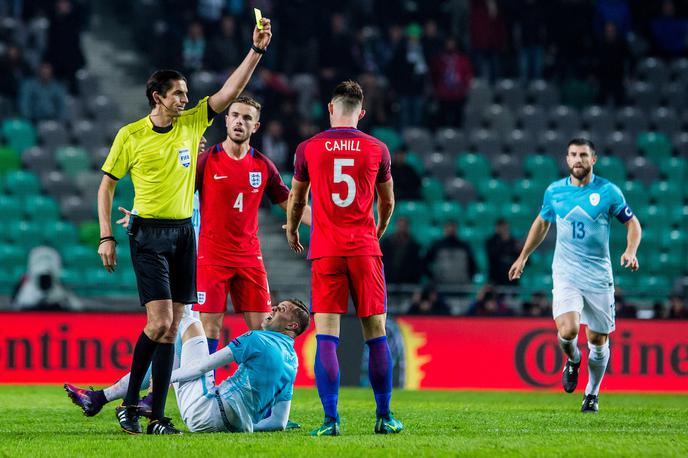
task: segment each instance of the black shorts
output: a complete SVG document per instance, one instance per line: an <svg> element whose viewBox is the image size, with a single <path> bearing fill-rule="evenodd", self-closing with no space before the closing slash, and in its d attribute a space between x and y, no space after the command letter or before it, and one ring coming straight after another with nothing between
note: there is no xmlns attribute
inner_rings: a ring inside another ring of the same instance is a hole
<svg viewBox="0 0 688 458"><path fill-rule="evenodd" d="M197 302L196 278L196 248L195 235L191 219L177 220L152 219L135 217L131 221L129 231L131 258L136 277L141 306L153 300L167 300L187 304Z"/></svg>

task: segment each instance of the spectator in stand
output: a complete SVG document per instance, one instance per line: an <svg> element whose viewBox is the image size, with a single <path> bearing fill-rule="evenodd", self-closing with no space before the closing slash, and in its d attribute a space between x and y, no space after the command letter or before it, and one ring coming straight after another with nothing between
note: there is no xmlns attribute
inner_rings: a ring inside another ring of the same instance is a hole
<svg viewBox="0 0 688 458"><path fill-rule="evenodd" d="M374 74L382 74L384 68L386 51L384 45L379 39L377 32L374 28L366 26L357 31L355 40L352 51L353 58L355 62L355 66L359 71ZM366 95L366 99L368 99L368 93L364 92Z"/></svg>
<svg viewBox="0 0 688 458"><path fill-rule="evenodd" d="M637 318L637 306L626 302L622 289L618 287L615 287L614 297L615 305L615 309L616 317L627 318Z"/></svg>
<svg viewBox="0 0 688 458"><path fill-rule="evenodd" d="M349 30L346 16L342 13L335 13L330 16L329 27L321 33L319 53L320 81L321 106L326 106L335 86L344 79L353 78L356 74L356 63L354 57L354 39Z"/></svg>
<svg viewBox="0 0 688 458"><path fill-rule="evenodd" d="M47 62L43 62L40 67L37 76L24 80L20 87L18 102L20 112L23 117L32 121L53 120L59 121L65 119L65 110L66 91L63 85L54 78L52 65Z"/></svg>
<svg viewBox="0 0 688 458"><path fill-rule="evenodd" d="M626 40L619 34L615 24L609 21L604 28L604 37L598 48L599 54L597 68L598 66L598 77L600 84L599 103L604 104L610 102L617 106L623 104L625 99L624 83L627 64L627 60L630 54Z"/></svg>
<svg viewBox="0 0 688 458"><path fill-rule="evenodd" d="M189 74L203 69L204 62L205 58L206 44L203 27L200 22L194 21L189 25L186 36L182 43L181 57L184 73Z"/></svg>
<svg viewBox="0 0 688 458"><path fill-rule="evenodd" d="M518 55L519 71L519 76L522 82L543 78L544 58L544 45L547 41L547 31L545 18L543 0L516 0L515 7L512 34L516 51Z"/></svg>
<svg viewBox="0 0 688 458"><path fill-rule="evenodd" d="M682 294L675 293L670 296L669 301L668 308L668 312L666 316L667 319L679 319L683 320L688 319L688 309L685 304L685 300Z"/></svg>
<svg viewBox="0 0 688 458"><path fill-rule="evenodd" d="M468 285L472 284L473 278L477 272L477 265L470 245L457 237L457 223L451 220L445 224L443 238L433 243L430 247L426 256L426 266L429 270L428 275L438 284L443 284Z"/></svg>
<svg viewBox="0 0 688 458"><path fill-rule="evenodd" d="M483 78L487 77L492 82L501 77L502 73L502 62L507 43L506 21L498 1L494 0L473 0L471 4L471 45L475 55L475 63L478 75Z"/></svg>
<svg viewBox="0 0 688 458"><path fill-rule="evenodd" d="M85 25L85 21L83 8L69 0L57 0L54 13L50 18L50 23L46 53L44 59L51 63L55 77L66 83L71 93L76 93L76 71L85 66L85 61L81 46L80 35Z"/></svg>
<svg viewBox="0 0 688 458"><path fill-rule="evenodd" d="M262 138L262 150L275 164L279 170L284 169L288 161L289 155L289 148L284 138L284 130L281 121L277 120L272 120L267 123L266 131Z"/></svg>
<svg viewBox="0 0 688 458"><path fill-rule="evenodd" d="M406 127L422 125L423 115L425 108L425 90L428 73L428 65L421 42L422 29L418 24L412 23L406 28L405 38L397 47L388 67L387 74L391 86L399 103L399 111L398 128L402 129Z"/></svg>
<svg viewBox="0 0 688 458"><path fill-rule="evenodd" d="M688 20L683 17L677 17L674 1L669 0L662 1L662 14L651 22L651 34L658 52L665 57L674 57L684 55L686 50L688 38Z"/></svg>
<svg viewBox="0 0 688 458"><path fill-rule="evenodd" d="M606 28L608 23L613 23L619 36L625 41L632 32L632 21L630 9L627 0L597 0L595 5L594 22L594 27L596 35L603 41L606 35Z"/></svg>
<svg viewBox="0 0 688 458"><path fill-rule="evenodd" d="M445 42L442 37L438 28L437 22L433 19L430 19L425 22L423 26L423 35L421 41L425 55L428 61L432 61L436 57L445 49Z"/></svg>
<svg viewBox="0 0 688 458"><path fill-rule="evenodd" d="M441 295L437 291L434 285L430 284L417 291L413 294L411 306L406 313L410 315L450 315L452 314L451 310Z"/></svg>
<svg viewBox="0 0 688 458"><path fill-rule="evenodd" d="M221 19L218 33L208 40L207 49L205 53L205 66L208 70L225 73L231 68L237 65L242 54L243 50L238 47L241 42L236 26L235 18L226 15Z"/></svg>
<svg viewBox="0 0 688 458"><path fill-rule="evenodd" d="M485 284L479 291L477 297L469 307L466 313L469 316L492 316L496 317L503 316L513 316L513 312L507 304L503 302L503 296L496 293L492 286L489 284Z"/></svg>
<svg viewBox="0 0 688 458"><path fill-rule="evenodd" d="M562 80L587 77L588 65L586 57L590 54L593 43L592 19L593 13L590 3L585 0L560 0L555 2L548 1L544 7L546 12L546 21L550 33L548 38L551 45L550 52L555 59L555 76Z"/></svg>
<svg viewBox="0 0 688 458"><path fill-rule="evenodd" d="M439 113L438 122L443 126L461 126L463 122L462 118L466 99L473 77L473 68L469 59L466 55L459 51L456 40L448 37L444 44L444 50L431 61L431 74L435 95L439 102Z"/></svg>
<svg viewBox="0 0 688 458"><path fill-rule="evenodd" d="M551 317L552 313L551 305L546 294L542 291L536 291L532 294L530 299L522 304L522 310L523 316L532 317Z"/></svg>
<svg viewBox="0 0 688 458"><path fill-rule="evenodd" d="M0 62L0 95L5 96L14 102L18 96L20 86L22 81L31 75L30 67L24 58L23 53L20 47L11 43L7 48L4 56Z"/></svg>
<svg viewBox="0 0 688 458"><path fill-rule="evenodd" d="M380 84L377 75L367 72L359 75L358 81L364 91L365 97L364 101L366 112L366 116L359 121L359 129L369 132L370 126L387 125L388 121L388 115L386 94Z"/></svg>
<svg viewBox="0 0 688 458"><path fill-rule="evenodd" d="M499 218L495 224L495 232L485 243L488 262L488 281L497 286L509 285L511 282L509 281L508 274L513 259L518 256L521 250L520 242L514 238L510 231L508 223L504 218Z"/></svg>
<svg viewBox="0 0 688 458"><path fill-rule="evenodd" d="M407 150L405 146L401 146L395 150L392 156L391 172L394 179L394 189L396 200L416 200L421 198L421 178L414 168L407 162Z"/></svg>
<svg viewBox="0 0 688 458"><path fill-rule="evenodd" d="M381 249L383 254L385 278L388 283L398 284L401 283L419 283L422 275L422 260L420 255L421 247L414 237L410 232L408 219L404 217L399 217L396 222L394 232L383 237L381 241Z"/></svg>

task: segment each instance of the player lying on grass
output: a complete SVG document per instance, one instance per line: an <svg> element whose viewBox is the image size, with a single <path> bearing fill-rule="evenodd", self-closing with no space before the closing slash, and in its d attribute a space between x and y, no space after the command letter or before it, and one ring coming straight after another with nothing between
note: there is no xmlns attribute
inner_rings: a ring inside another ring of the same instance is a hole
<svg viewBox="0 0 688 458"><path fill-rule="evenodd" d="M287 424L298 362L293 346L294 338L303 333L309 326L310 316L307 306L297 299L288 299L277 304L262 322L262 330L251 331L235 339L224 348L211 355L208 350L206 338L199 320L187 309L181 321L175 348L175 368L171 378L182 420L191 432L247 432L284 430ZM88 417L97 414L105 403L123 397L126 393L128 382L128 374L110 387L100 391L86 390L65 383L65 389L72 400ZM239 366L235 373L216 387L212 370L235 361ZM144 416L151 410L139 404L139 414Z"/></svg>

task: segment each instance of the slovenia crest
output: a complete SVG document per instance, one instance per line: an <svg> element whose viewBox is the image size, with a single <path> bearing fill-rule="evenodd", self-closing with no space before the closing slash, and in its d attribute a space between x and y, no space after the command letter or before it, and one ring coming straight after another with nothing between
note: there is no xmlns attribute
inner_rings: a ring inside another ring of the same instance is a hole
<svg viewBox="0 0 688 458"><path fill-rule="evenodd" d="M188 148L183 148L178 150L178 154L179 162L183 167L187 168L189 167L191 162L190 149Z"/></svg>
<svg viewBox="0 0 688 458"><path fill-rule="evenodd" d="M599 204L600 200L600 194L596 193L592 193L589 197L590 204L593 206L597 206Z"/></svg>
<svg viewBox="0 0 688 458"><path fill-rule="evenodd" d="M250 185L254 188L258 188L261 186L262 182L262 172L249 172L249 181Z"/></svg>

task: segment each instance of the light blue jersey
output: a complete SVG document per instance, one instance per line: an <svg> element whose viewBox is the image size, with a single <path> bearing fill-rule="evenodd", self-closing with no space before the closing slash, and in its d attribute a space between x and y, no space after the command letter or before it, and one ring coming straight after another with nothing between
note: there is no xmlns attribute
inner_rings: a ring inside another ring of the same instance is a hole
<svg viewBox="0 0 688 458"><path fill-rule="evenodd" d="M598 176L592 175L591 183L582 187L572 185L570 177L551 183L545 192L540 217L551 223L556 222L557 232L556 245L552 267L554 284L561 282L571 284L582 290L591 291L606 291L613 290L613 280L609 249L610 222L613 215L623 224L633 217L633 212L626 204L624 196L618 187L607 180Z"/></svg>
<svg viewBox="0 0 688 458"><path fill-rule="evenodd" d="M247 428L265 418L276 403L292 399L294 382L298 366L298 360L293 346L295 341L290 337L273 331L258 330L249 332L233 340L228 346L231 350L235 360L239 366L235 373L218 387L218 392L221 398L241 419L243 425Z"/></svg>

